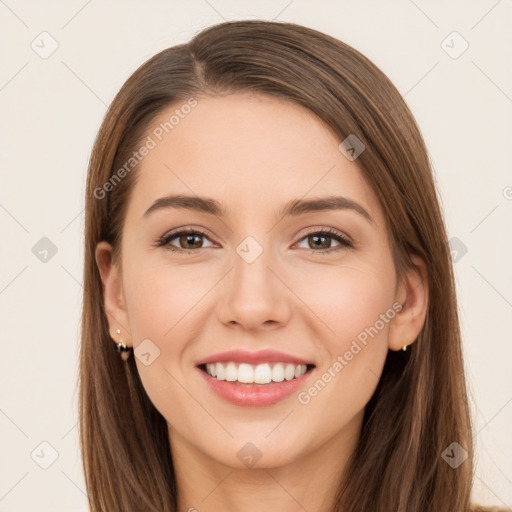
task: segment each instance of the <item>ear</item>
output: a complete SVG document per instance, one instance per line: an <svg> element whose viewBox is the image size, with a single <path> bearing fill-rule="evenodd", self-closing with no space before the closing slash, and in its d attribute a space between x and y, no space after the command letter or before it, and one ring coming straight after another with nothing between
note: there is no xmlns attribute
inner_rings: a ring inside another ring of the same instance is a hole
<svg viewBox="0 0 512 512"><path fill-rule="evenodd" d="M415 341L424 325L427 311L429 297L427 268L425 262L420 258L414 255L410 255L415 267L406 271L397 286L397 290L395 300L403 306L390 323L388 342L389 349L395 351L399 350L405 345L409 345Z"/></svg>
<svg viewBox="0 0 512 512"><path fill-rule="evenodd" d="M113 261L113 249L111 245L103 241L97 244L95 252L95 258L100 274L103 286L103 291L104 305L109 325L110 336L117 342L122 340L127 346L132 347L132 342L129 327L128 315L126 310L122 285L121 271L118 264ZM119 328L121 333L116 333Z"/></svg>

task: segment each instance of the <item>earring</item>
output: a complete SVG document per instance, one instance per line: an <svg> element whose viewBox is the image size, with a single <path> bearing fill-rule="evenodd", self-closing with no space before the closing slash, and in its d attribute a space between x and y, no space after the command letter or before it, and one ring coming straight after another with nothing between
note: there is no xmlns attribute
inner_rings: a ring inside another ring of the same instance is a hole
<svg viewBox="0 0 512 512"><path fill-rule="evenodd" d="M403 350L405 352L407 349L408 345L404 345L402 348L402 352Z"/></svg>
<svg viewBox="0 0 512 512"><path fill-rule="evenodd" d="M125 343L121 340L116 344L116 346L118 351L123 361L127 361L130 356L131 352L131 348L127 347ZM118 328L116 332L118 336L121 334L121 330Z"/></svg>

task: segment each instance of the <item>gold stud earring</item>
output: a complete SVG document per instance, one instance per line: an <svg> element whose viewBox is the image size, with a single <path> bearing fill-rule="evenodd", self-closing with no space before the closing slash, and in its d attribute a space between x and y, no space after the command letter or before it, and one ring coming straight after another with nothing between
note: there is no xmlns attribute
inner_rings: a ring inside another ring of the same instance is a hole
<svg viewBox="0 0 512 512"><path fill-rule="evenodd" d="M402 352L403 350L405 352L407 349L408 345L404 345L402 348Z"/></svg>
<svg viewBox="0 0 512 512"><path fill-rule="evenodd" d="M119 341L116 345L118 351L123 361L127 361L130 356L131 352L131 348L127 347L125 343L121 340L119 340ZM122 331L118 328L115 333L119 336L120 336L121 332Z"/></svg>

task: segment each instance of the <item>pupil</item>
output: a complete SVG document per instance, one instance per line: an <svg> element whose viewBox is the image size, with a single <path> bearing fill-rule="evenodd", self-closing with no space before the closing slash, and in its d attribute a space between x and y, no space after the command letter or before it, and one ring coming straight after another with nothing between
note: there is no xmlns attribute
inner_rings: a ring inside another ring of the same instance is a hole
<svg viewBox="0 0 512 512"><path fill-rule="evenodd" d="M320 247L322 245L321 243L317 243L318 239L322 239L326 240L326 248L329 248L329 245L330 237L329 237L322 235L312 235L312 238L315 240L314 243L316 247Z"/></svg>
<svg viewBox="0 0 512 512"><path fill-rule="evenodd" d="M189 234L187 235L186 235L182 238L185 238L186 242L187 243L184 245L188 246L189 242L192 246L194 242L193 243L194 238L199 238L199 236L194 234Z"/></svg>

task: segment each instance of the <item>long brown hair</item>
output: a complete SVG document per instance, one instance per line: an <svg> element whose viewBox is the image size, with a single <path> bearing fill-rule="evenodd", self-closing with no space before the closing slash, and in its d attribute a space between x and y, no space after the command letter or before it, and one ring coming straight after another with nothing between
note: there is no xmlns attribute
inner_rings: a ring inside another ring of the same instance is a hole
<svg viewBox="0 0 512 512"><path fill-rule="evenodd" d="M472 456L473 450L451 257L427 151L415 120L404 100L385 74L359 52L339 40L309 28L290 23L247 20L222 23L201 31L190 42L163 50L145 63L127 80L109 108L94 145L88 174L86 204L84 292L80 368L80 435L88 497L93 511L177 511L176 487L166 421L150 401L142 385L133 357L124 363L115 350L104 309L102 285L95 259L96 244L104 239L112 245L118 258L125 210L137 173L136 168L110 187L104 186L132 153L157 115L170 105L207 95L252 91L294 101L312 111L339 136L340 142L353 133L366 145L356 162L381 202L387 220L398 276L413 265L410 255L417 255L427 263L429 302L424 328L408 352L389 352L378 387L366 408L359 444L346 469L333 511L412 512L469 511L473 469ZM441 455L455 441L470 455L456 470Z"/></svg>

